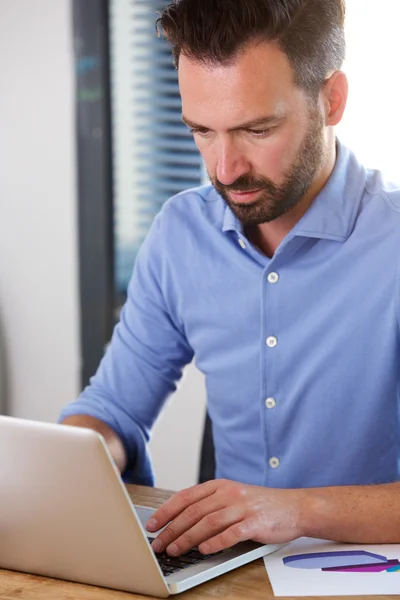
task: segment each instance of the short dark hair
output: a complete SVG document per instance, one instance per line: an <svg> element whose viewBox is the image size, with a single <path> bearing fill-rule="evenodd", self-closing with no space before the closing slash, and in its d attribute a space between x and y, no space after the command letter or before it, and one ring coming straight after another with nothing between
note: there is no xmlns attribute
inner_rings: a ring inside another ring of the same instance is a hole
<svg viewBox="0 0 400 600"><path fill-rule="evenodd" d="M164 35L171 44L176 68L181 54L200 62L215 64L232 62L250 42L274 41L287 56L294 71L297 85L309 92L315 92L331 72L341 68L345 57L345 38L344 34L345 0L174 0L162 12L156 24L158 33Z"/></svg>

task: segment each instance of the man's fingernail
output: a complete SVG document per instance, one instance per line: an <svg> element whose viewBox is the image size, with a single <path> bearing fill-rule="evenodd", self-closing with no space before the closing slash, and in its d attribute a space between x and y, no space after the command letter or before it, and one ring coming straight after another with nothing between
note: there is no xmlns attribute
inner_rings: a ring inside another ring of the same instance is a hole
<svg viewBox="0 0 400 600"><path fill-rule="evenodd" d="M156 539L152 542L152 544L151 545L154 552L161 552L162 548L162 544L160 540Z"/></svg>
<svg viewBox="0 0 400 600"><path fill-rule="evenodd" d="M200 552L204 554L209 554L210 552L209 553L210 548L208 544L206 543L204 543L199 546L199 548Z"/></svg>
<svg viewBox="0 0 400 600"><path fill-rule="evenodd" d="M172 544L167 547L167 553L173 556L178 555L180 551L179 550L178 546L176 544Z"/></svg>
<svg viewBox="0 0 400 600"><path fill-rule="evenodd" d="M152 518L146 523L146 528L149 530L157 529L157 525L158 525L156 520Z"/></svg>

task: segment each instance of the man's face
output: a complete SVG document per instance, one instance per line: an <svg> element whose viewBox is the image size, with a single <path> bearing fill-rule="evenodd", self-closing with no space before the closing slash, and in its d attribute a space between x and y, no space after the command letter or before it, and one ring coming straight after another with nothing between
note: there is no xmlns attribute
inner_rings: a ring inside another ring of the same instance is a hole
<svg viewBox="0 0 400 600"><path fill-rule="evenodd" d="M246 225L256 225L274 220L288 212L304 197L325 159L324 124L322 113L317 100L313 103L295 84L293 72L285 54L272 44L264 43L248 47L231 65L205 65L194 61L182 55L179 64L179 78L184 120L194 130L194 138L205 162L211 182L242 223Z"/></svg>

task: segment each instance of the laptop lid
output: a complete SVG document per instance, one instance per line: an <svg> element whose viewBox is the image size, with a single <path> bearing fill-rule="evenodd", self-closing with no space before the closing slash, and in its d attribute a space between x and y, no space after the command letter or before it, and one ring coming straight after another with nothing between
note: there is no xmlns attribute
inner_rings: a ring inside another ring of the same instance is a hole
<svg viewBox="0 0 400 600"><path fill-rule="evenodd" d="M146 535L112 460L102 436L91 430L55 424L37 422L0 416L0 568L15 570L160 597L168 597L169 591L158 564L148 543Z"/></svg>

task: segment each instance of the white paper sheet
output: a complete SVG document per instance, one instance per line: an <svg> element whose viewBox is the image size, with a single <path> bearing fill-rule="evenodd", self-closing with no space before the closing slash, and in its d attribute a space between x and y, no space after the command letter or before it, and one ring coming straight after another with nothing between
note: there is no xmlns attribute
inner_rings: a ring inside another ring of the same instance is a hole
<svg viewBox="0 0 400 600"><path fill-rule="evenodd" d="M341 544L324 540L318 540L307 538L300 538L281 550L264 558L265 564L275 596L308 596L357 595L396 595L400 594L400 544L390 545L363 545ZM321 568L349 568L369 569L370 572L342 571L326 571ZM371 572L372 569L383 569L379 572Z"/></svg>

